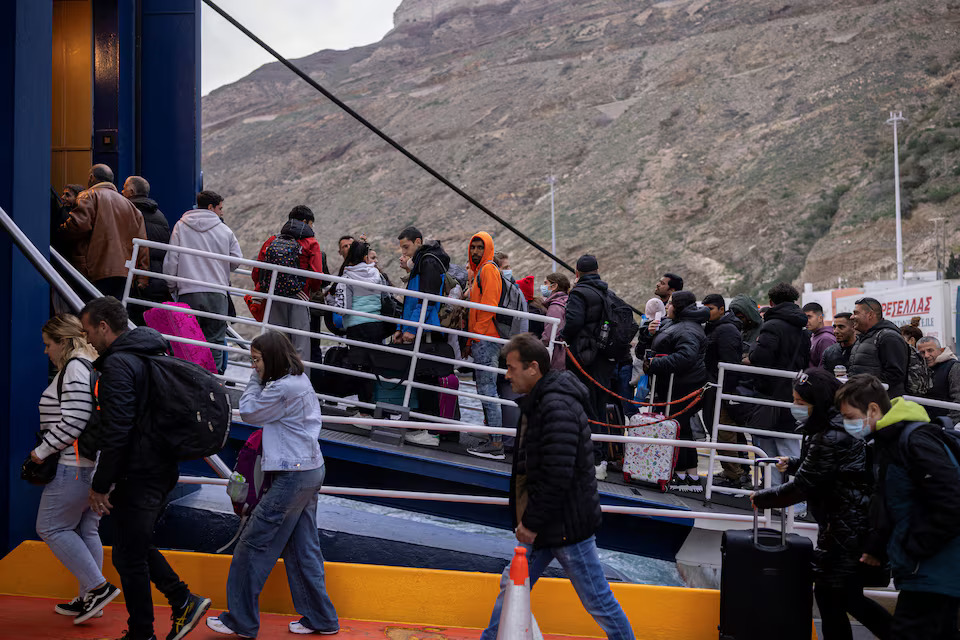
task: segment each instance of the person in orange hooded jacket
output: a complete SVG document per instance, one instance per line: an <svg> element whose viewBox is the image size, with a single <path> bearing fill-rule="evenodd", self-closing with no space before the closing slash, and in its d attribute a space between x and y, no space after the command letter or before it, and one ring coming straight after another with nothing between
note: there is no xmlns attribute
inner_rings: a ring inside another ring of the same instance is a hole
<svg viewBox="0 0 960 640"><path fill-rule="evenodd" d="M499 306L502 290L502 280L500 270L493 262L494 244L492 237L487 232L479 232L472 237L468 245L468 263L473 282L470 293L470 301L495 307ZM474 363L494 367L498 366L500 346L497 342L472 339L468 342L468 353L473 355ZM470 308L468 318L468 332L498 338L499 334L495 322L495 312ZM472 455L494 459L505 459L501 435L493 435L490 439L468 450ZM478 393L485 396L498 397L495 372L477 369L475 375ZM481 401L487 425L493 427L502 427L502 416L500 404L490 401Z"/></svg>

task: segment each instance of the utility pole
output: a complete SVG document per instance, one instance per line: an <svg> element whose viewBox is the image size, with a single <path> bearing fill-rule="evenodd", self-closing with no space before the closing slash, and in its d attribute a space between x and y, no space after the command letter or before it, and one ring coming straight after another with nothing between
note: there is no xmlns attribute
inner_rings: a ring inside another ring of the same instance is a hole
<svg viewBox="0 0 960 640"><path fill-rule="evenodd" d="M907 121L903 118L902 112L891 112L886 124L893 124L894 138L894 158L895 180L895 210L896 232L897 254L897 275L898 287L905 287L904 276L902 236L902 227L900 185L899 157L898 144L898 123Z"/></svg>
<svg viewBox="0 0 960 640"><path fill-rule="evenodd" d="M555 217L555 210L554 187L556 180L555 176L552 175L547 178L551 191L551 233L552 237L551 252L555 257L557 253L556 242ZM557 264L556 260L553 260L552 265L552 272L557 272Z"/></svg>
<svg viewBox="0 0 960 640"><path fill-rule="evenodd" d="M944 216L931 219L935 226L936 252L937 274L937 280L944 279L946 246L945 245L945 220Z"/></svg>

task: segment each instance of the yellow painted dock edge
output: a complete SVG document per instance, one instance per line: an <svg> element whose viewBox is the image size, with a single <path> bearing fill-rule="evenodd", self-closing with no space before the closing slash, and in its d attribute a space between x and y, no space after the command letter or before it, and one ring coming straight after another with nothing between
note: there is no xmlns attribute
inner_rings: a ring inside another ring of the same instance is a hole
<svg viewBox="0 0 960 640"><path fill-rule="evenodd" d="M327 588L340 616L344 618L472 628L485 628L498 590L499 576L491 574L327 562ZM651 640L714 640L718 637L719 591L626 584L613 584L613 590L639 637ZM26 541L0 560L0 594L70 598L76 595L76 582L43 542ZM532 594L532 609L544 633L602 637L601 630L583 608L568 580L541 578ZM226 607L225 588L231 556L167 551L163 553L192 591L212 598L214 610ZM260 598L262 612L294 614L282 560L272 573ZM111 561L111 548L105 548L105 576L120 585ZM167 604L159 593L154 592L155 604Z"/></svg>

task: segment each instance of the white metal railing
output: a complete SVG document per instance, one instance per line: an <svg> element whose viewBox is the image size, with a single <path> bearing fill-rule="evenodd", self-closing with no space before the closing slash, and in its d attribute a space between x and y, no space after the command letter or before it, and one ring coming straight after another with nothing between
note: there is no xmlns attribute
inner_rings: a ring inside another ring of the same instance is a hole
<svg viewBox="0 0 960 640"><path fill-rule="evenodd" d="M356 497L368 497L496 505L505 506L510 501L503 497L389 490L346 487L325 486L319 492L323 494ZM754 516L742 514L613 505L601 505L602 512L652 517L683 519L701 519L732 522L752 523ZM660 445L693 448L723 449L752 453L759 458L767 458L765 452L758 447L750 445L730 445L723 443L701 442L640 437L592 434L594 441ZM326 416L323 421L329 423L363 424L371 426L385 426L409 429L422 429L424 423L398 420L338 418ZM514 435L517 429L464 424L435 425L436 430L507 435ZM186 484L205 484L227 486L228 480L224 476L213 478L181 476L180 482ZM817 525L809 523L793 523L792 518L787 521L788 530L796 528L816 531ZM771 510L765 510L760 519L764 526L770 526L773 521ZM770 474L764 474L764 486L769 488L771 484ZM733 461L741 458L728 458Z"/></svg>
<svg viewBox="0 0 960 640"><path fill-rule="evenodd" d="M552 353L557 336L559 319L526 312L510 310L453 298L374 283L362 283L346 278L218 254L134 238L133 254L126 264L128 270L123 303L156 308L164 308L201 317L259 327L261 332L272 329L289 334L332 341L344 345L410 357L405 379L385 378L376 374L310 362L308 353L304 360L305 366L360 378L377 380L405 387L403 405L408 408L413 389L422 389L504 405L516 406L515 401L458 390L453 390L415 380L418 359L427 360L496 373L506 373L502 368L425 353L421 349L425 330L502 344L507 340L429 324L426 320L429 303L449 304L538 321L551 326L551 337L547 349ZM278 272L339 284L358 286L378 292L417 298L421 301L419 317L417 321L389 317L274 294ZM275 301L346 315L352 315L416 329L412 351L380 343L366 343L327 333L291 328L269 323L271 305ZM221 290L228 295L254 295L265 300L264 321L243 317L234 317L132 298L130 292L133 278L139 275L152 277L183 284L197 284ZM230 285L212 284L191 279L138 269L136 265L136 255L142 249L155 248L197 256L231 264L254 267L272 272L268 292L257 292ZM164 335L170 341L200 345L226 352L243 353L240 349L211 343L194 341L176 336ZM359 406L360 401L338 399L346 404Z"/></svg>
<svg viewBox="0 0 960 640"><path fill-rule="evenodd" d="M795 379L799 373L795 372L731 363L720 362L713 409L711 439L717 443L719 431L735 432L773 438L802 440L802 434L790 433L736 425L727 425L720 422L721 407L724 400L747 404L785 408L790 409L792 403L723 392L726 371L782 378ZM723 456L718 456L716 448L710 451L709 464L710 471L706 480L705 497L708 501L714 492L733 494L747 494L751 491L713 485L715 461L724 461ZM738 458L725 460L733 463L745 464L745 459Z"/></svg>

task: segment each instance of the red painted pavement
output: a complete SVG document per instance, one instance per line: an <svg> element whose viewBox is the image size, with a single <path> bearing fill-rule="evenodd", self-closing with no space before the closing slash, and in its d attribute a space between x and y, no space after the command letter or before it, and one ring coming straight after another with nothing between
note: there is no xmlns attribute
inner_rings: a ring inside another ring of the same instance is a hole
<svg viewBox="0 0 960 640"><path fill-rule="evenodd" d="M71 618L56 614L52 609L58 601L53 599L16 596L0 596L0 638L12 640L102 640L119 638L126 627L127 614L123 604L112 603L105 608L103 617L92 619L81 625L74 625ZM419 640L478 640L481 630L349 620L341 619L341 632L334 636L310 636L356 639ZM288 623L298 617L262 613L259 640L291 640L298 637L287 630ZM156 635L162 640L170 629L170 607L155 607ZM208 640L237 638L212 632L202 622L187 636L190 640ZM547 635L550 640L574 640L568 636ZM211 615L219 614L219 610L211 609Z"/></svg>

